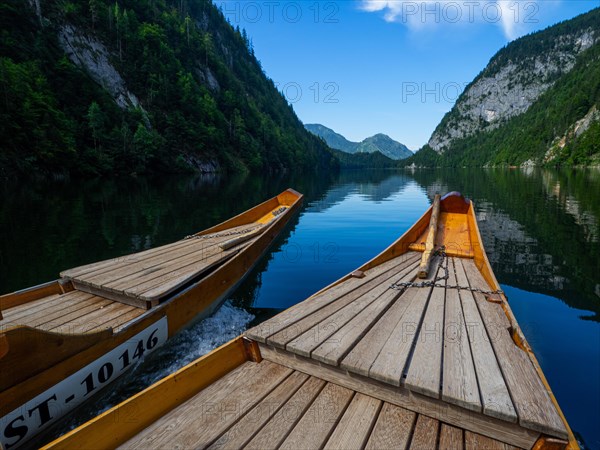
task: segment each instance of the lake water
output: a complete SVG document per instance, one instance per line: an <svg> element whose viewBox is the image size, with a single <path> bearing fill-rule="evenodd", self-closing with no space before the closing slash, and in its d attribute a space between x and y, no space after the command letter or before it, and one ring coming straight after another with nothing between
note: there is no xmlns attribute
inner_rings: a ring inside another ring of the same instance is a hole
<svg viewBox="0 0 600 450"><path fill-rule="evenodd" d="M600 447L600 171L557 171L535 170L464 170L441 171L357 171L328 176L319 175L299 176L175 177L113 181L96 180L84 183L6 182L0 187L0 294L54 279L63 269L167 243L215 224L291 187L306 195L304 207L241 286L213 316L192 326L118 382L117 386L53 430L45 439L59 434L120 401L230 339L255 324L300 301L373 257L408 229L427 208L436 192L460 191L475 202L480 227L491 264L572 428L589 449Z"/></svg>

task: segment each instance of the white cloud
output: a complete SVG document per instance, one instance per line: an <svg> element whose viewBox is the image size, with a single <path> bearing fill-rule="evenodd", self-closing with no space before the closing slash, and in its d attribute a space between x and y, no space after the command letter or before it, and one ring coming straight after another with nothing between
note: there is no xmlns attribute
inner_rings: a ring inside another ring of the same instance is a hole
<svg viewBox="0 0 600 450"><path fill-rule="evenodd" d="M478 1L466 0L361 0L360 9L366 12L383 13L383 18L388 22L395 22L404 24L412 30L417 30L445 25L476 23L488 23L500 27L508 40L513 40L529 31L530 25L537 23L540 0L482 0ZM554 4L560 0L554 0Z"/></svg>

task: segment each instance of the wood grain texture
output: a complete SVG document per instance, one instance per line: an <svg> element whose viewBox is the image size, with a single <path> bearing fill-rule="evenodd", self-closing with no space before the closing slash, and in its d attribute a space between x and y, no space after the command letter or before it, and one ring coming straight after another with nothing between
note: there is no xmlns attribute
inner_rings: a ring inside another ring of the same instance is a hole
<svg viewBox="0 0 600 450"><path fill-rule="evenodd" d="M416 418L415 413L386 402L383 405L365 448L367 450L395 449L400 450L406 449L410 440L411 434Z"/></svg>
<svg viewBox="0 0 600 450"><path fill-rule="evenodd" d="M470 344L479 387L484 414L512 422L517 422L517 416L507 387L497 360L484 324L471 291L461 289L460 296L464 316L467 327L467 332ZM457 280L458 285L469 287L469 283L461 261L457 259L454 260Z"/></svg>
<svg viewBox="0 0 600 450"><path fill-rule="evenodd" d="M436 236L438 228L438 223L440 211L440 195L436 194L434 199L427 237L425 243L425 247L419 267L418 272L418 277L422 279L427 278L430 269L430 265L435 248Z"/></svg>
<svg viewBox="0 0 600 450"><path fill-rule="evenodd" d="M410 445L410 450L429 450L437 448L439 427L440 425L439 421L423 415L419 415L417 418Z"/></svg>
<svg viewBox="0 0 600 450"><path fill-rule="evenodd" d="M323 446L353 397L354 392L348 389L332 383L328 383L323 389L284 441L279 448L283 450L296 450L300 448L304 448L308 449L319 448Z"/></svg>
<svg viewBox="0 0 600 450"><path fill-rule="evenodd" d="M307 356L318 346L352 319L381 295L388 290L391 283L396 280L403 278L405 274L412 270L412 266L400 265L401 271L397 273L395 268L388 271L323 308L298 322L292 327L285 329L269 338L267 342L278 347L287 349L292 352Z"/></svg>
<svg viewBox="0 0 600 450"><path fill-rule="evenodd" d="M248 337L259 342L266 343L268 338L285 329L292 326L304 318L316 312L342 297L359 288L385 272L401 264L404 264L410 261L417 261L418 256L416 253L412 252L389 261L365 272L365 277L360 279L358 278L349 277L340 283L312 296L308 299L289 308L276 316L249 330L244 334ZM293 332L290 339L298 335Z"/></svg>
<svg viewBox="0 0 600 450"><path fill-rule="evenodd" d="M213 443L208 447L211 449L236 449L244 447L263 426L275 415L308 379L308 375L298 372L294 372L282 383L278 386L265 398L230 428Z"/></svg>
<svg viewBox="0 0 600 450"><path fill-rule="evenodd" d="M369 370L369 377L395 386L400 386L402 376L419 329L429 298L431 288L425 288L411 287L401 296L400 301L406 296L406 300L410 302L405 311L373 363ZM436 278L440 259L436 257L432 262L428 280Z"/></svg>
<svg viewBox="0 0 600 450"><path fill-rule="evenodd" d="M382 402L372 397L357 393L352 400L350 404L325 445L324 449L331 450L362 449L365 446L380 409Z"/></svg>
<svg viewBox="0 0 600 450"><path fill-rule="evenodd" d="M314 359L332 365L338 366L341 360L354 346L362 338L397 299L401 294L399 290L389 288L388 282L370 292L375 295L383 291L379 297L352 318L338 330L317 347L310 355ZM401 272L400 278L393 278L397 281L406 282L414 280L416 276L416 268L409 266L405 271Z"/></svg>
<svg viewBox="0 0 600 450"><path fill-rule="evenodd" d="M446 424L441 424L439 440L439 444L438 446L439 450L463 450L464 446L464 441L463 430Z"/></svg>
<svg viewBox="0 0 600 450"><path fill-rule="evenodd" d="M199 393L195 396L148 427L120 448L171 448L175 447L188 448L204 448L215 440L234 423L242 417L291 374L291 370L264 360L261 364L247 363L234 370Z"/></svg>
<svg viewBox="0 0 600 450"><path fill-rule="evenodd" d="M467 431L465 433L465 450L479 450L483 449L488 450L511 450L515 449L515 447L479 434L474 433Z"/></svg>
<svg viewBox="0 0 600 450"><path fill-rule="evenodd" d="M451 425L472 431L524 448L531 448L539 436L539 432L532 431L521 426L471 411L468 411L461 407L410 391L402 387L396 387L368 378L357 375L348 376L347 371L327 365L323 365L313 360L292 354L260 344L261 353L264 359L272 361L353 390L379 399L418 413L426 415Z"/></svg>
<svg viewBox="0 0 600 450"><path fill-rule="evenodd" d="M442 399L474 411L482 410L478 385L468 336L458 289L446 288L446 303L444 323L444 335L443 368L442 377L443 381L442 388ZM447 286L457 286L454 261L450 258L448 270L449 276Z"/></svg>
<svg viewBox="0 0 600 450"><path fill-rule="evenodd" d="M283 441L294 427L324 387L326 383L325 381L311 376L309 379L275 415L267 422L244 448L260 450L278 448Z"/></svg>
<svg viewBox="0 0 600 450"><path fill-rule="evenodd" d="M513 342L510 332L511 326L501 305L487 301L483 294L475 293L475 298L493 346L519 418L519 422L522 426L563 439L568 439L568 433L549 395L528 355ZM487 290L489 287L472 261L461 261L472 287Z"/></svg>

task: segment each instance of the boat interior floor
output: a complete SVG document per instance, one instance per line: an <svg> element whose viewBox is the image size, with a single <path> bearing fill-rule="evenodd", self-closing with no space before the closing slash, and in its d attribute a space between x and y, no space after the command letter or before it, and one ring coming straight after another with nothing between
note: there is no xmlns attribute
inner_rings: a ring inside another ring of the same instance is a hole
<svg viewBox="0 0 600 450"><path fill-rule="evenodd" d="M395 448L428 449L513 449L517 447L465 430L373 397L263 359L262 363L246 362L163 417L120 447L126 449L145 448L284 449L313 448L336 449L364 448L369 449Z"/></svg>
<svg viewBox="0 0 600 450"><path fill-rule="evenodd" d="M259 344L263 358L315 375L335 380L347 388L354 388L383 399L394 398L414 411L425 412L432 408L441 408L466 420L476 420L519 433L529 431L563 439L568 437L566 428L526 349L519 346L520 342L499 295L493 293L472 259L436 256L432 262L428 279L416 279L421 252L408 252L324 290L248 331L245 336Z"/></svg>

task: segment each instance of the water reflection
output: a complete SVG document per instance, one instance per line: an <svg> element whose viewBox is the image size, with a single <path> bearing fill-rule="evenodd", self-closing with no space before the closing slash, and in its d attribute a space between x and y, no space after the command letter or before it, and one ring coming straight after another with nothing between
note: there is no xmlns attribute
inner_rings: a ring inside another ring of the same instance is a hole
<svg viewBox="0 0 600 450"><path fill-rule="evenodd" d="M469 170L403 171L356 171L337 174L293 176L177 177L112 181L94 180L83 183L5 183L0 189L0 294L54 279L60 270L170 242L226 219L292 186L305 194L305 205L230 299L232 304L255 315L255 324L309 296L380 252L418 219L437 192L459 191L474 200L485 247L498 280L514 299L514 310L554 387L568 379L575 388L554 388L574 428L592 445L600 438L593 425L600 415L592 406L600 403L598 381L600 358L600 172L591 170ZM128 378L120 395L110 397L113 403L145 386L137 371ZM171 367L177 360L178 351L166 347L159 366ZM574 379L568 371L579 364L591 376ZM567 343L576 348L566 365L561 355L569 353ZM588 395L582 414L578 396ZM187 338L172 345L185 348ZM98 410L88 409L88 418Z"/></svg>

